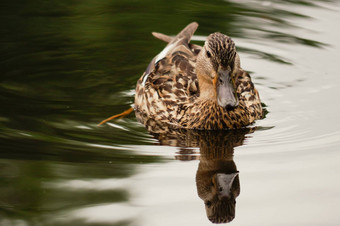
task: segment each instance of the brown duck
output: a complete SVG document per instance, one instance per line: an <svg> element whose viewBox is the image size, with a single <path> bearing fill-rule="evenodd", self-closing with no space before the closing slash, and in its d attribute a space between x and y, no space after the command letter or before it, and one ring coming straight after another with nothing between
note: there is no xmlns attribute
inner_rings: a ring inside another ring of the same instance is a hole
<svg viewBox="0 0 340 226"><path fill-rule="evenodd" d="M244 127L253 123L256 119L260 119L263 115L262 108L258 92L255 88L248 73L240 67L240 58L236 51L235 45L231 38L218 32L209 35L203 47L190 43L191 38L198 26L195 21L187 26L176 36L172 37L159 33L153 32L154 36L169 44L151 61L146 70L137 82L134 108L137 119L147 126L150 120L159 124L165 124L179 128L212 130ZM104 123L114 118L122 116L132 112L132 108L124 112L104 120L100 124Z"/></svg>
<svg viewBox="0 0 340 226"><path fill-rule="evenodd" d="M240 67L240 58L236 51L235 45L231 38L223 34L217 32L209 35L203 47L190 43L191 38L198 26L195 21L187 26L174 38L166 35L153 32L154 36L169 43L151 62L137 83L135 98L135 112L138 119L145 124L150 119L177 127L192 129L203 129L212 130L230 128L240 128L251 124L262 117L262 108L258 92L255 88L248 73Z"/></svg>

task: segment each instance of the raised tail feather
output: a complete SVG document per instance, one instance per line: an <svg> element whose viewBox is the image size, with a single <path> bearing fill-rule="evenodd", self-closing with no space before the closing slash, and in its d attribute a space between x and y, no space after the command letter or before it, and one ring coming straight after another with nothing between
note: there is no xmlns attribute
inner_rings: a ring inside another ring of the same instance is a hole
<svg viewBox="0 0 340 226"><path fill-rule="evenodd" d="M158 39L162 40L163 41L168 43L172 41L173 37L160 33L156 32L152 32L152 35Z"/></svg>
<svg viewBox="0 0 340 226"><path fill-rule="evenodd" d="M179 33L174 37L169 36L161 33L156 32L152 32L152 35L157 38L168 43L174 43L181 39L181 43L186 43L187 45L190 41L192 36L197 29L198 25L198 23L197 22L193 22L188 25Z"/></svg>

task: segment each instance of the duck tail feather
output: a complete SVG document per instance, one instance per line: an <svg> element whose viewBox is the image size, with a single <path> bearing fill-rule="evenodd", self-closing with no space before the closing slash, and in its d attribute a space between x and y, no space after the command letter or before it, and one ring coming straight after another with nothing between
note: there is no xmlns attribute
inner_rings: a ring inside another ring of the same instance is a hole
<svg viewBox="0 0 340 226"><path fill-rule="evenodd" d="M188 43L189 43L193 35L194 34L198 27L198 23L196 22L192 22L183 29L172 41L172 42L176 42L178 39L182 39L183 42Z"/></svg>
<svg viewBox="0 0 340 226"><path fill-rule="evenodd" d="M172 41L173 39L173 37L160 33L156 32L152 32L152 35L156 38L168 43Z"/></svg>
<svg viewBox="0 0 340 226"><path fill-rule="evenodd" d="M193 35L197 29L198 28L198 24L197 22L193 22L188 25L179 33L174 37L169 36L158 32L152 32L152 35L158 39L168 43L174 43L178 41L178 40L182 40L181 41L180 43L184 43L188 44L190 41Z"/></svg>

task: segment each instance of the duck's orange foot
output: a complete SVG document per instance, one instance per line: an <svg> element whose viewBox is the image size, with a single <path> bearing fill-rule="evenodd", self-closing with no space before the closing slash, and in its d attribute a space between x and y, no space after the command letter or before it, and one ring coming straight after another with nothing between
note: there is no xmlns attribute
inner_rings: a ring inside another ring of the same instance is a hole
<svg viewBox="0 0 340 226"><path fill-rule="evenodd" d="M121 118L125 117L130 114L133 110L132 106L131 108L130 108L119 114L114 115L100 122L97 126L99 126L111 120L119 117Z"/></svg>

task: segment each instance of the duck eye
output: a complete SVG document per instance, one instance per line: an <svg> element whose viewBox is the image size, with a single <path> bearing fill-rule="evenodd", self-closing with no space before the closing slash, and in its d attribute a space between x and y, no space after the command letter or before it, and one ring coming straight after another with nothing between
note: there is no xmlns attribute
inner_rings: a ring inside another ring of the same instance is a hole
<svg viewBox="0 0 340 226"><path fill-rule="evenodd" d="M206 51L207 57L210 58L211 57L211 53L208 51Z"/></svg>

